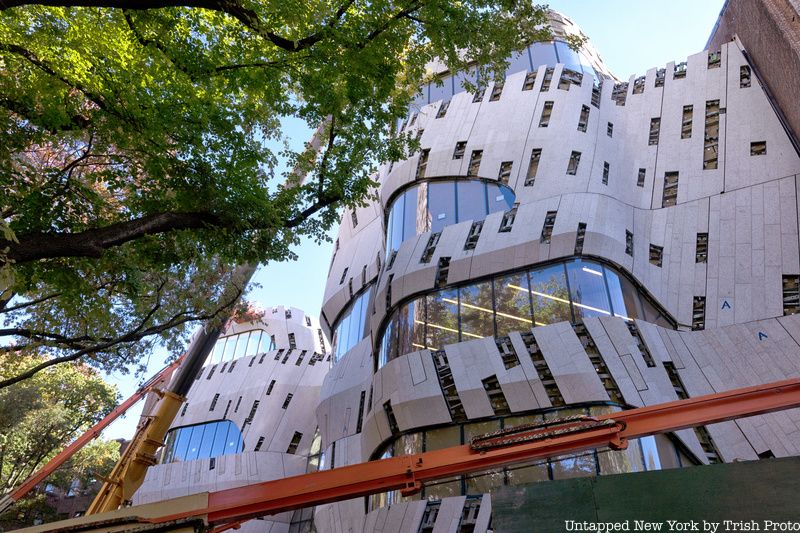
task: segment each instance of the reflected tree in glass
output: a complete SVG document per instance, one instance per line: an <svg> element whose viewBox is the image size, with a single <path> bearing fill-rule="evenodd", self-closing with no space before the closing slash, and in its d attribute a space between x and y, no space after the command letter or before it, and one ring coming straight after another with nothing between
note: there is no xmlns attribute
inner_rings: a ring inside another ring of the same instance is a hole
<svg viewBox="0 0 800 533"><path fill-rule="evenodd" d="M460 301L461 335L461 340L466 341L494 335L492 282L482 282L459 289Z"/></svg>
<svg viewBox="0 0 800 533"><path fill-rule="evenodd" d="M564 321L572 321L568 291L565 272L563 263L554 265L530 271L530 290L532 297L534 321L538 325L544 325Z"/></svg>
<svg viewBox="0 0 800 533"><path fill-rule="evenodd" d="M427 298L426 346L431 349L438 350L449 344L459 343L458 324L458 305L451 302L457 302L458 294L457 289L450 289L431 294Z"/></svg>
<svg viewBox="0 0 800 533"><path fill-rule="evenodd" d="M525 272L501 277L494 281L494 296L496 312L496 328L497 336L505 336L514 331L529 331L532 325L531 310L531 302L527 276Z"/></svg>

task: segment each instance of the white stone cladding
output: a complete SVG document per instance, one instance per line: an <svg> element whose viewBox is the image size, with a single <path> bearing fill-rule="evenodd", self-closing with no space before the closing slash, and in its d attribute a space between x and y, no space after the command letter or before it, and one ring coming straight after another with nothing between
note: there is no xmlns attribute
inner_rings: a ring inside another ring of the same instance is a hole
<svg viewBox="0 0 800 533"><path fill-rule="evenodd" d="M598 258L629 274L679 324L676 331L637 320L636 324L656 366L648 366L622 318L588 318L583 322L629 407L650 405L678 399L663 362L672 364L690 396L800 376L800 315L783 316L782 276L800 274L798 239L798 177L800 161L755 75L749 87L740 87L740 67L748 65L739 42L723 45L719 68L708 68L708 50L688 58L685 78L673 79L674 63L665 65L664 87L654 87L658 68L647 71L643 93L633 94L635 77L630 78L624 106L611 99L615 81L607 78L602 87L599 108L591 104L593 79L584 73L583 84L557 89L563 65L556 65L549 91L540 91L546 65L539 68L533 90L522 91L525 71L507 77L500 100L489 101L489 89L479 104L467 93L455 94L444 117L435 119L441 101L423 107L408 132L422 130L421 149L430 149L425 178L466 176L471 151L484 150L478 176L497 180L501 162L514 161L509 183L519 204L512 231L499 233L503 213L488 214L474 250L464 250L471 220L444 227L430 262L419 262L431 233L406 238L388 269L384 241L386 210L398 191L414 182L419 155L379 168L378 200L356 210L357 226L345 211L323 301L323 322L329 333L352 300L350 278L354 293L374 282L368 336L343 356L326 377L317 411L323 443L329 453L336 443L336 466L366 461L400 433L453 423L429 349L402 355L376 370L376 351L387 316L402 302L435 289L438 258L450 257L447 286L574 255L578 223L587 224L582 256ZM550 401L519 333L509 335L521 364L506 370L493 337L444 346L467 420L486 419L494 414L481 380L495 374L513 414L551 407ZM706 426L722 461L800 454L800 409ZM566 322L533 328L532 333L568 405L610 399L572 325ZM426 502L397 503L366 513L363 499L317 507L315 518L318 532L377 531L416 532L421 526ZM718 168L703 170L706 102L717 100L720 107ZM464 497L444 498L433 532L456 532L465 501ZM676 206L661 207L666 172L679 172ZM708 462L694 430L681 430L674 436L702 462ZM694 297L705 297L705 330L691 332ZM523 184L533 148L543 150L533 187ZM547 211L558 211L550 244L542 244L539 239ZM697 233L709 233L707 262L695 261ZM681 138L682 109L693 105L691 137ZM661 118L658 144L648 144L651 118ZM576 175L565 174L572 151L582 152ZM538 127L545 101L554 102L548 127ZM650 244L663 247L662 266L649 262ZM577 128L582 105L590 108L586 133ZM751 156L751 142L766 141L766 155ZM393 434L383 404L390 401L398 429ZM465 158L453 160L454 146L466 140ZM361 421L356 417L362 392L368 399ZM483 495L480 513L491 512L490 495ZM626 254L626 231L633 233L633 254ZM639 168L646 169L643 186L636 186ZM609 164L609 183L603 184L604 162ZM391 281L391 298L387 309L387 285ZM487 531L488 519L474 530Z"/></svg>
<svg viewBox="0 0 800 533"><path fill-rule="evenodd" d="M224 419L232 421L242 432L244 448L241 453L215 457L213 470L209 458L155 465L149 468L144 483L134 496L134 504L143 504L196 493L226 489L305 473L311 444L317 428L315 412L323 379L330 367L330 349L325 338L320 338L318 320L298 309L280 306L267 309L263 317L251 322L231 323L226 330L225 336L260 328L274 337L277 349L235 359L224 365L206 364L187 395L186 409L179 412L171 428ZM289 512L243 523L240 531L248 533L271 533L288 532L293 513ZM303 434L295 453L286 453L296 431ZM251 422L246 422L256 399L259 403ZM289 334L294 334L296 349L289 349ZM293 395L289 404L283 409L288 393ZM253 448L263 436L258 452Z"/></svg>

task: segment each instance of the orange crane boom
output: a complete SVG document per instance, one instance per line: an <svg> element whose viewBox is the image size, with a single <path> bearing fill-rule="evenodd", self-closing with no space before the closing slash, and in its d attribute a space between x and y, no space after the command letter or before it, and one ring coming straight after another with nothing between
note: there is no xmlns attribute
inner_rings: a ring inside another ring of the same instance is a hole
<svg viewBox="0 0 800 533"><path fill-rule="evenodd" d="M518 426L473 438L470 444L434 451L374 461L208 493L203 493L147 505L122 508L115 511L29 528L30 532L57 531L65 533L72 531L173 531L204 530L210 526L214 532L224 531L252 518L393 490L410 496L420 490L424 482L533 460L559 456L607 446L613 449L624 449L630 439L771 412L800 406L800 378L788 380L607 414L597 417L575 416L539 424Z"/></svg>
<svg viewBox="0 0 800 533"><path fill-rule="evenodd" d="M184 356L181 356L172 363L164 368L140 387L136 392L120 404L101 420L80 436L24 481L17 489L0 499L0 513L21 499L37 485L62 465L84 446L92 440L99 436L104 429L150 392L160 381L169 379L174 371L180 364Z"/></svg>

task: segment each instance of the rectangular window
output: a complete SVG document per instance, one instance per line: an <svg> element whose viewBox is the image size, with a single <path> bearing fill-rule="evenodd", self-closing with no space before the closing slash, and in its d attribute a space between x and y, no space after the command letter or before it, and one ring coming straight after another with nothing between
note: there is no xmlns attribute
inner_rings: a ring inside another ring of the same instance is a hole
<svg viewBox="0 0 800 533"><path fill-rule="evenodd" d="M502 336L495 339L495 342L505 368L510 369L519 366L520 362L509 336Z"/></svg>
<svg viewBox="0 0 800 533"><path fill-rule="evenodd" d="M414 125L416 121L418 113L412 113L409 125L409 127Z"/></svg>
<svg viewBox="0 0 800 533"><path fill-rule="evenodd" d="M276 380L272 379L266 391L266 394L264 395L270 395L276 383Z"/></svg>
<svg viewBox="0 0 800 533"><path fill-rule="evenodd" d="M465 242L464 249L465 251L469 250L473 250L476 248L483 225L483 221L477 221L472 224L470 231Z"/></svg>
<svg viewBox="0 0 800 533"><path fill-rule="evenodd" d="M656 77L654 86L657 87L662 87L664 86L665 78L665 68L660 68L662 69L658 69L656 73Z"/></svg>
<svg viewBox="0 0 800 533"><path fill-rule="evenodd" d="M626 229L625 242L625 253L628 255L633 256L633 233L627 230Z"/></svg>
<svg viewBox="0 0 800 533"><path fill-rule="evenodd" d="M539 127L547 127L549 123L550 118L552 114L554 103L553 101L545 101L539 124Z"/></svg>
<svg viewBox="0 0 800 533"><path fill-rule="evenodd" d="M293 396L293 394L292 393L288 393L282 406L282 409L287 409L290 403Z"/></svg>
<svg viewBox="0 0 800 533"><path fill-rule="evenodd" d="M687 105L683 107L682 116L681 135L681 139L691 138L692 131L693 105Z"/></svg>
<svg viewBox="0 0 800 533"><path fill-rule="evenodd" d="M430 261L434 253L440 237L442 233L436 232L431 234L422 255L420 262L422 263L426 263Z"/></svg>
<svg viewBox="0 0 800 533"><path fill-rule="evenodd" d="M755 142L751 142L750 149L750 155L753 156L766 155L767 151L766 141L759 141Z"/></svg>
<svg viewBox="0 0 800 533"><path fill-rule="evenodd" d="M357 227L358 223L357 212L356 214L355 208L351 213L352 226L353 228Z"/></svg>
<svg viewBox="0 0 800 533"><path fill-rule="evenodd" d="M291 349L295 349L296 347L296 340L295 335L294 333L290 333L288 334L289 348Z"/></svg>
<svg viewBox="0 0 800 533"><path fill-rule="evenodd" d="M581 255L583 251L583 247L584 243L587 224L583 222L579 222L576 234L576 238L574 252L575 255Z"/></svg>
<svg viewBox="0 0 800 533"><path fill-rule="evenodd" d="M593 86L591 100L591 104L599 109L600 104L602 85L602 79L597 80Z"/></svg>
<svg viewBox="0 0 800 533"><path fill-rule="evenodd" d="M462 159L465 153L466 146L468 141L460 141L456 143L453 155L453 160L457 160Z"/></svg>
<svg viewBox="0 0 800 533"><path fill-rule="evenodd" d="M209 411L214 411L216 405L220 395L219 393L216 393L213 398L210 406Z"/></svg>
<svg viewBox="0 0 800 533"><path fill-rule="evenodd" d="M505 212L501 221L501 224L498 232L509 232L512 230L517 210L516 206L509 210Z"/></svg>
<svg viewBox="0 0 800 533"><path fill-rule="evenodd" d="M644 187L645 180L646 174L646 169L644 168L639 168L638 171L637 182L637 186L640 187Z"/></svg>
<svg viewBox="0 0 800 533"><path fill-rule="evenodd" d="M542 152L542 148L536 148L531 151L531 156L524 186L532 186L534 183L538 168L538 167Z"/></svg>
<svg viewBox="0 0 800 533"><path fill-rule="evenodd" d="M645 87L646 76L640 76L634 80L634 84L632 94L643 94Z"/></svg>
<svg viewBox="0 0 800 533"><path fill-rule="evenodd" d="M667 207L676 205L677 201L679 172L665 172L662 201L662 207Z"/></svg>
<svg viewBox="0 0 800 533"><path fill-rule="evenodd" d="M682 79L686 77L687 67L687 62L682 62L680 63L676 63L674 67L673 75L673 79Z"/></svg>
<svg viewBox="0 0 800 533"><path fill-rule="evenodd" d="M783 275L783 309L784 315L790 315L800 312L800 275Z"/></svg>
<svg viewBox="0 0 800 533"><path fill-rule="evenodd" d="M363 417L365 404L365 399L366 391L361 391L360 396L357 424L356 433L360 433L362 430Z"/></svg>
<svg viewBox="0 0 800 533"><path fill-rule="evenodd" d="M501 163L499 172L498 177L498 182L508 185L513 166L513 161L505 161Z"/></svg>
<svg viewBox="0 0 800 533"><path fill-rule="evenodd" d="M663 247L650 244L649 253L649 262L655 266L662 267L663 257Z"/></svg>
<svg viewBox="0 0 800 533"><path fill-rule="evenodd" d="M484 89L480 89L475 93L474 93L472 102L474 103L478 103L482 101L485 94L485 87Z"/></svg>
<svg viewBox="0 0 800 533"><path fill-rule="evenodd" d="M719 68L721 64L721 51L717 51L713 52L708 52L708 69Z"/></svg>
<svg viewBox="0 0 800 533"><path fill-rule="evenodd" d="M290 443L287 449L287 454L295 454L302 438L303 433L295 431Z"/></svg>
<svg viewBox="0 0 800 533"><path fill-rule="evenodd" d="M537 73L536 71L527 73L524 82L522 90L527 91L532 90L535 84Z"/></svg>
<svg viewBox="0 0 800 533"><path fill-rule="evenodd" d="M549 90L554 70L553 66L546 69L540 90L540 92L544 92Z"/></svg>
<svg viewBox="0 0 800 533"><path fill-rule="evenodd" d="M705 326L705 308L706 300L704 296L695 296L693 300L692 326L692 330L702 330Z"/></svg>
<svg viewBox="0 0 800 533"><path fill-rule="evenodd" d="M604 185L608 185L609 178L610 166L608 162L604 162L603 171L602 182Z"/></svg>
<svg viewBox="0 0 800 533"><path fill-rule="evenodd" d="M498 101L501 97L504 86L504 82L496 82L493 87L490 97L490 101Z"/></svg>
<svg viewBox="0 0 800 533"><path fill-rule="evenodd" d="M548 245L551 241L552 234L557 214L557 211L548 211L545 218L542 231L541 233L540 242Z"/></svg>
<svg viewBox="0 0 800 533"><path fill-rule="evenodd" d="M438 261L437 267L436 278L436 287L441 288L447 285L447 281L449 270L449 266L451 257L440 257Z"/></svg>
<svg viewBox="0 0 800 533"><path fill-rule="evenodd" d="M435 118L437 119L445 117L446 114L450 104L450 100L446 100L448 101L442 101L438 110Z"/></svg>
<svg viewBox="0 0 800 533"><path fill-rule="evenodd" d="M720 109L719 100L706 101L705 120L704 151L703 166L704 170L718 168L718 152L719 130L719 121Z"/></svg>
<svg viewBox="0 0 800 533"><path fill-rule="evenodd" d="M558 88L562 90L569 90L570 85L574 84L580 86L582 83L583 74L581 73L565 67L562 71L558 85Z"/></svg>
<svg viewBox="0 0 800 533"><path fill-rule="evenodd" d="M613 137L613 130L614 126L613 123L609 122L607 124L607 133L608 137Z"/></svg>
<svg viewBox="0 0 800 533"><path fill-rule="evenodd" d="M423 149L420 154L417 166L416 172L415 179L420 179L424 178L430 151L430 149Z"/></svg>
<svg viewBox="0 0 800 533"><path fill-rule="evenodd" d="M256 452L260 450L265 440L265 438L264 436L260 436L253 450L253 451L257 451Z"/></svg>
<svg viewBox="0 0 800 533"><path fill-rule="evenodd" d="M386 415L390 431L393 434L399 433L399 429L396 418L391 405L391 401L388 401L383 404L383 408Z"/></svg>
<svg viewBox="0 0 800 533"><path fill-rule="evenodd" d="M626 102L628 86L628 81L623 83L619 83L614 85L611 96L618 106L624 106Z"/></svg>
<svg viewBox="0 0 800 533"><path fill-rule="evenodd" d="M589 106L583 105L581 111L577 128L578 131L585 132L587 131L588 121L590 110Z"/></svg>
<svg viewBox="0 0 800 533"><path fill-rule="evenodd" d="M740 67L740 88L747 88L751 86L751 70L749 66L745 65Z"/></svg>
<svg viewBox="0 0 800 533"><path fill-rule="evenodd" d="M580 161L581 153L576 151L572 151L570 157L566 173L568 175L576 175Z"/></svg>
<svg viewBox="0 0 800 533"><path fill-rule="evenodd" d="M482 379L482 383L488 397L490 403L495 414L499 416L510 414L510 409L504 394L496 376L495 375Z"/></svg>
<svg viewBox="0 0 800 533"><path fill-rule="evenodd" d="M252 405L251 410L246 418L244 422L244 425L250 424L256 413L260 402L259 400L255 400Z"/></svg>
<svg viewBox="0 0 800 533"><path fill-rule="evenodd" d="M707 263L708 247L708 233L698 233L696 240L696 263Z"/></svg>
<svg viewBox="0 0 800 533"><path fill-rule="evenodd" d="M650 145L657 145L659 140L660 126L660 117L651 118L650 125L648 143Z"/></svg>
<svg viewBox="0 0 800 533"><path fill-rule="evenodd" d="M468 176L478 176L483 152L481 149L472 151L470 160L468 168Z"/></svg>
<svg viewBox="0 0 800 533"><path fill-rule="evenodd" d="M636 342L636 345L642 355L645 362L648 367L656 367L656 363L642 337L638 327L634 321L628 321L627 324L629 331Z"/></svg>

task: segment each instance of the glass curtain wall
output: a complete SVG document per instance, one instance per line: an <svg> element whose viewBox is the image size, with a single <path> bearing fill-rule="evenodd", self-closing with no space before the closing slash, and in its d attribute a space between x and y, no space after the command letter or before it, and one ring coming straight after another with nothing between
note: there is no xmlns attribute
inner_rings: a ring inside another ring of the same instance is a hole
<svg viewBox="0 0 800 533"><path fill-rule="evenodd" d="M589 74L598 79L602 77L591 65L590 61L584 52L572 50L566 42L557 40L552 42L537 42L514 54L509 59L509 65L505 73L505 77L523 71L535 71L542 65L553 66L561 62L568 68L584 74ZM422 86L419 94L412 104L412 109L418 111L422 106L442 100L448 100L454 95L465 91L463 83L465 79L469 79L473 84L478 80L474 72L442 76L440 85L434 81Z"/></svg>
<svg viewBox="0 0 800 533"><path fill-rule="evenodd" d="M270 351L276 349L275 344L272 338L268 332L264 330L253 330L220 338L216 343L213 350L207 359L206 364L216 364L237 359L241 357L250 356Z"/></svg>
<svg viewBox="0 0 800 533"><path fill-rule="evenodd" d="M534 327L564 321L577 323L588 317L615 316L627 320L640 319L666 327L673 327L670 319L647 300L630 280L613 269L598 262L584 259L574 259L569 261L533 268L526 271L500 275L488 280L456 288L449 288L420 296L400 306L391 316L382 334L379 346L379 367L399 356L421 349L438 350L449 344L493 336L504 336L513 331L527 331Z"/></svg>
<svg viewBox="0 0 800 533"><path fill-rule="evenodd" d="M386 236L387 248L387 256L399 248L403 241L426 231L439 232L446 226L468 220L479 221L485 219L488 214L511 209L515 200L515 195L510 188L501 184L476 180L461 180L456 181L452 180L439 180L415 184L393 199L389 207Z"/></svg>
<svg viewBox="0 0 800 533"><path fill-rule="evenodd" d="M164 448L161 453L161 463L168 463L217 457L224 455L240 453L243 449L243 441L241 432L231 420L221 420L196 425L179 427L170 430L167 435Z"/></svg>
<svg viewBox="0 0 800 533"><path fill-rule="evenodd" d="M368 313L372 287L370 286L356 298L342 314L334 330L333 345L334 362L338 361L345 353L351 349L359 342L369 334L369 328Z"/></svg>

